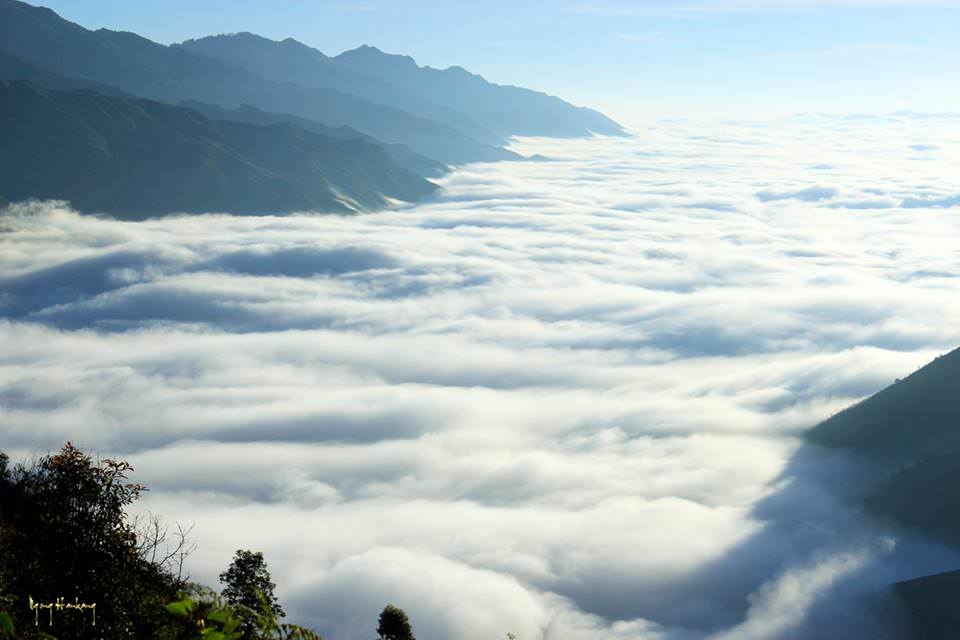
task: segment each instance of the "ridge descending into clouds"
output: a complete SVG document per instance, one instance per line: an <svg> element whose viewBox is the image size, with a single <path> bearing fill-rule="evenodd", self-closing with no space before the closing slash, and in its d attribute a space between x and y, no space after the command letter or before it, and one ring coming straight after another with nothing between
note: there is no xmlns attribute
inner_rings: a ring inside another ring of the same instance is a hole
<svg viewBox="0 0 960 640"><path fill-rule="evenodd" d="M883 637L897 622L885 616L884 584L959 561L941 548L880 530L860 513L856 466L839 454L798 448L799 431L960 343L959 173L960 124L954 117L901 114L882 118L802 116L784 122L701 124L674 120L637 131L634 139L520 140L518 151L544 154L548 161L469 165L450 175L436 200L403 210L359 217L304 216L247 218L211 215L126 223L75 215L63 202L13 205L0 218L0 405L4 449L21 456L58 447L65 441L130 459L152 492L142 507L197 525L193 577L212 584L237 547L263 549L290 615L333 639L367 639L388 600L405 608L423 640L518 638L772 638Z"/></svg>

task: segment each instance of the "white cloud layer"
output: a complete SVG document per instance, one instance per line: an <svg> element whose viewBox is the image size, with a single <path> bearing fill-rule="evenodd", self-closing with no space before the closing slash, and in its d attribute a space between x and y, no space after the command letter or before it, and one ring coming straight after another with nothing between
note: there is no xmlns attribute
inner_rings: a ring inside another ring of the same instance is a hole
<svg viewBox="0 0 960 640"><path fill-rule="evenodd" d="M881 118L804 116L778 123L659 123L626 140L519 140L518 150L545 154L550 161L467 166L448 177L437 200L393 212L355 217L309 216L242 218L212 215L129 223L78 216L61 203L14 205L0 217L0 413L3 449L19 457L58 448L64 441L131 460L151 492L140 507L190 523L199 547L189 566L195 578L212 585L236 548L263 549L291 619L314 625L330 640L368 639L386 601L408 610L420 640L497 638L513 631L521 640L600 638L769 638L880 637L894 627L873 615L884 584L941 566L945 551L917 540L893 539L860 514L855 467L839 454L799 448L800 431L960 343L959 254L960 122L955 117L900 114Z"/></svg>

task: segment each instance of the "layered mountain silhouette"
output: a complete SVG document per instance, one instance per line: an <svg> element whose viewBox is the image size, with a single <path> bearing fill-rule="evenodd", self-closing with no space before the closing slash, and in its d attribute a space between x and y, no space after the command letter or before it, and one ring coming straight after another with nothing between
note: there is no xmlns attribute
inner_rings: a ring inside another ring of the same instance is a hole
<svg viewBox="0 0 960 640"><path fill-rule="evenodd" d="M327 87L306 87L286 82L275 82L217 59L158 44L133 33L105 30L90 31L60 18L52 11L12 0L0 0L0 50L60 75L96 81L142 97L175 103L184 100L196 100L233 108L248 104L265 110L286 113L315 120L329 126L350 126L386 142L407 144L412 148L446 164L516 158L513 154L497 147L479 142L449 126Z"/></svg>
<svg viewBox="0 0 960 640"><path fill-rule="evenodd" d="M166 46L129 32L88 29L63 19L50 9L13 0L0 0L0 80L3 85L3 164L12 168L3 178L0 199L65 198L82 210L139 216L175 211L229 210L238 213L265 213L305 209L327 211L366 210L399 200L415 199L434 190L427 181L462 163L524 159L502 146L514 135L579 136L595 134L624 135L622 127L604 115L528 89L494 84L457 66L442 70L419 66L409 57L387 54L369 45L332 57L292 39L274 41L248 33L214 36Z"/></svg>
<svg viewBox="0 0 960 640"><path fill-rule="evenodd" d="M193 110L144 99L110 96L88 90L62 91L41 88L27 81L0 82L0 196L9 201L31 198L67 199L80 211L103 212L134 219L165 213L218 211L248 214L314 210L336 212L372 210L387 206L391 200L415 200L434 191L435 185L399 166L381 146L359 138L333 139L284 123L261 126L229 121L212 121Z"/></svg>
<svg viewBox="0 0 960 640"><path fill-rule="evenodd" d="M314 88L324 87L333 88L365 99L377 104L392 106L450 126L482 142L498 145L505 141L504 137L498 136L463 114L418 95L418 87L404 85L355 72L319 51L292 39L277 42L249 33L213 36L184 42L174 46L190 52L212 57L248 70L264 77Z"/></svg>
<svg viewBox="0 0 960 640"><path fill-rule="evenodd" d="M103 94L124 97L134 97L133 95L118 88L82 78L69 78L54 73L42 67L30 63L20 58L0 52L0 80L27 80L37 85L52 89L67 90L92 90Z"/></svg>
<svg viewBox="0 0 960 640"><path fill-rule="evenodd" d="M874 464L876 471L873 486L863 504L874 515L949 545L960 548L960 425L960 348L936 359L912 374L861 402L829 418L808 432L808 440L820 445L850 449ZM960 583L960 571L949 571L935 576L923 576L897 585L895 590L909 613L915 637L937 639L955 638L960 628L960 614L955 604Z"/></svg>
<svg viewBox="0 0 960 640"><path fill-rule="evenodd" d="M260 75L309 87L332 87L379 104L390 105L449 125L477 139L498 145L512 135L567 137L591 134L624 135L618 124L596 111L575 107L555 97L518 87L496 85L459 67L442 70L418 66L411 57L385 53L374 47L365 45L332 58L291 38L278 43L247 32L185 41L177 46L185 50L206 55L244 68Z"/></svg>
<svg viewBox="0 0 960 640"><path fill-rule="evenodd" d="M197 100L233 109L245 104L261 109L311 119L328 126L349 126L385 142L403 144L440 162L451 163L514 158L495 146L511 135L585 135L591 132L618 135L624 132L619 125L597 112L573 106L551 96L524 89L495 85L455 67L442 71L418 66L408 57L388 55L368 46L331 58L292 39L276 42L250 34L204 38L168 47L134 34L100 29L94 32L65 20L52 11L13 0L0 0L0 51L64 77L96 82L139 96L165 101Z"/></svg>

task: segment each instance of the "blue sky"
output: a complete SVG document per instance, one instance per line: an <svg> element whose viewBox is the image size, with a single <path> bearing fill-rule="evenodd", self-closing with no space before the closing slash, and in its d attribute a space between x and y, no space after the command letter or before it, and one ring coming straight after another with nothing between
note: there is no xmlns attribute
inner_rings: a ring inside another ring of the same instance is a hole
<svg viewBox="0 0 960 640"><path fill-rule="evenodd" d="M960 1L911 2L894 0L692 0L688 2L626 1L584 2L542 1L429 2L424 0L338 0L327 2L312 0L124 0L47 0L38 2L87 27L131 30L165 43L216 33L251 31L276 39L293 37L332 55L365 43L387 51L412 55L422 64L439 67L458 64L500 83L517 84L554 93L575 102L601 108L621 120L632 121L651 115L689 115L758 116L803 111L880 112L904 109L923 111L960 111L960 84L955 80L960 66Z"/></svg>

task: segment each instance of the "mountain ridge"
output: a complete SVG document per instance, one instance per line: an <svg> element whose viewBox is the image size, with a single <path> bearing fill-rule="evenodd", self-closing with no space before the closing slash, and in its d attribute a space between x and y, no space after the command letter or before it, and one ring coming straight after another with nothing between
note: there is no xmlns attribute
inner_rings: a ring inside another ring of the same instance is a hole
<svg viewBox="0 0 960 640"><path fill-rule="evenodd" d="M60 17L54 10L15 0L0 0L0 80L4 80L2 109L10 116L3 124L6 174L1 183L0 199L49 198L70 199L78 209L138 217L180 211L235 210L239 213L296 210L347 211L372 210L399 199L409 201L432 193L436 187L427 180L463 163L524 159L502 146L514 135L592 135L593 124L616 136L624 130L604 115L539 92L491 83L457 65L441 70L419 66L412 57L385 53L369 44L331 57L292 38L276 41L248 32L189 40L176 45L162 45L131 31L90 29ZM137 141L166 161L151 162L135 145ZM145 176L148 169L157 172L160 191ZM283 148L299 165L274 152ZM121 118L137 124L130 129L119 126ZM61 158L50 151L59 145L64 151ZM34 114L23 108L28 102L38 109ZM198 175L191 175L184 167L193 166ZM344 157L333 162L334 149Z"/></svg>
<svg viewBox="0 0 960 640"><path fill-rule="evenodd" d="M437 186L399 167L384 149L364 139L336 140L283 123L265 126L225 121L212 122L197 111L145 99L108 96L87 90L67 91L44 89L24 80L0 83L0 114L4 127L0 139L0 198L11 201L33 198L69 200L81 212L106 213L129 219L142 219L160 214L222 211L243 214L287 213L297 211L356 212L383 208L395 200L416 200L433 192Z"/></svg>
<svg viewBox="0 0 960 640"><path fill-rule="evenodd" d="M429 157L447 164L512 159L514 154L495 146L483 143L447 125L416 116L396 108L373 103L356 96L326 87L307 88L290 83L275 82L218 59L159 44L134 33L100 29L92 31L61 18L53 11L14 0L0 0L0 52L15 56L62 76L99 82L145 98L173 103L183 100L196 100L234 108L246 103L267 111L289 113L331 126L348 125L384 142L405 144Z"/></svg>
<svg viewBox="0 0 960 640"><path fill-rule="evenodd" d="M200 53L273 77L283 77L307 86L332 86L376 102L425 113L431 118L454 126L483 141L501 143L513 135L544 135L548 130L558 137L572 137L592 134L591 127L601 134L624 135L622 127L599 112L575 106L547 93L510 85L499 85L456 65L441 69L420 65L409 55L387 53L374 46L365 44L332 57L315 48L292 39L277 41L246 32L186 40L173 46ZM457 99L458 92L469 88L470 100Z"/></svg>
<svg viewBox="0 0 960 640"><path fill-rule="evenodd" d="M808 432L807 436L810 441L821 445L850 447L876 457L905 463L950 443L960 444L960 395L954 392L960 385L960 348L936 358L908 376L823 421Z"/></svg>
<svg viewBox="0 0 960 640"><path fill-rule="evenodd" d="M960 376L960 348L936 358L908 376L821 422L805 434L807 441L820 446L844 448L872 464L874 478L862 503L866 511L897 530L908 530L960 550L960 512L954 507L960 500ZM945 572L908 579L891 585L908 618L914 640L947 640L955 637L960 618L953 604L960 581L960 570L944 566Z"/></svg>

